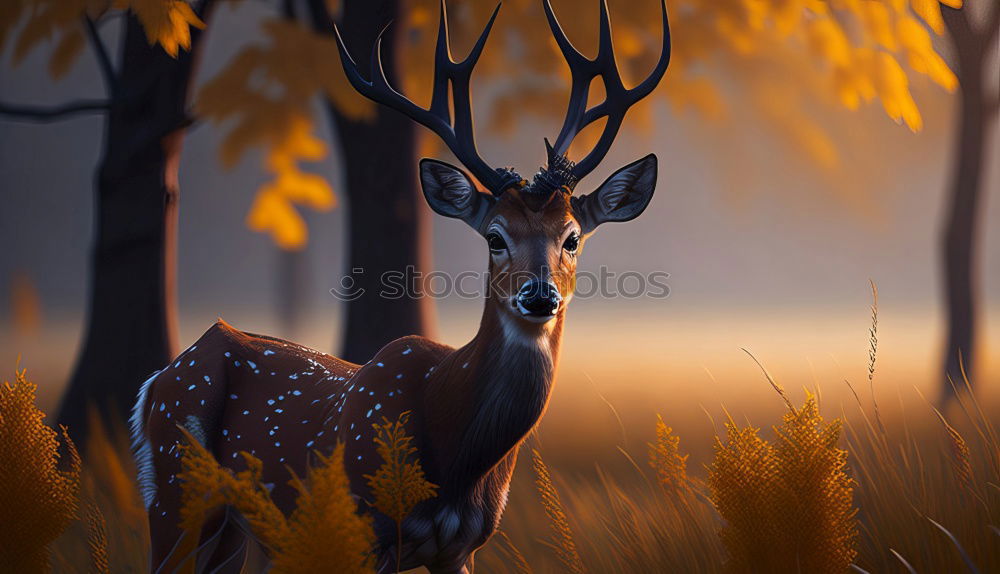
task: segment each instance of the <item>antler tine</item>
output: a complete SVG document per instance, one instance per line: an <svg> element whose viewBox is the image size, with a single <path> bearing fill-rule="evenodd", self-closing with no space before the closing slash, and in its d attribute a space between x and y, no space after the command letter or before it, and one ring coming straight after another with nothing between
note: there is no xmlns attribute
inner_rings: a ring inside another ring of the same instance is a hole
<svg viewBox="0 0 1000 574"><path fill-rule="evenodd" d="M389 25L380 32L373 47L370 80L365 80L361 75L342 38L338 27L334 24L335 35L345 73L352 86L365 97L399 111L437 134L467 169L491 192L498 196L516 177L506 171L493 169L479 155L475 144L470 91L470 78L500 9L499 3L470 54L459 63L451 59L445 2L442 0L440 22L435 57L434 83L430 108L424 109L393 88L386 77L381 57L382 38ZM455 116L453 126L448 101L448 86L450 82Z"/></svg>
<svg viewBox="0 0 1000 574"><path fill-rule="evenodd" d="M500 8L499 2L492 14L490 19L470 53L462 62L456 63L451 61L449 56L449 66L453 71L451 75L453 103L455 116L454 123L454 132L458 142L467 149L475 150L474 124L472 113L471 90L470 80L472 72L481 55ZM496 176L496 171L492 170L492 175ZM442 10L444 6L444 0L442 0Z"/></svg>
<svg viewBox="0 0 1000 574"><path fill-rule="evenodd" d="M435 59L434 82L430 109L433 114L450 119L448 95L449 76L443 63L452 63L450 47L450 39L447 21L447 11L445 0L441 0L440 4L438 33L435 51Z"/></svg>
<svg viewBox="0 0 1000 574"><path fill-rule="evenodd" d="M668 18L665 0L661 0L661 10L663 29L663 43L660 56L656 66L649 76L633 89L625 89L614 54L610 17L606 0L599 0L600 14L599 47L597 56L592 60L587 58L572 46L558 22L550 5L550 0L543 0L543 6L554 37L570 68L572 81L570 98L564 123L553 149L557 155L565 155L576 135L593 122L603 117L608 118L604 130L593 150L582 160L574 165L572 172L577 180L581 179L592 171L608 153L629 108L652 91L662 78L668 66L670 57L670 39ZM587 103L591 81L598 76L603 80L606 95L604 101L588 109Z"/></svg>
<svg viewBox="0 0 1000 574"><path fill-rule="evenodd" d="M567 151L570 143L581 127L581 123L586 106L590 80L594 76L578 73L588 67L591 62L580 52L573 45L564 32L555 15L549 0L543 0L543 6L551 32L571 71L571 93L568 105L566 118L558 136L554 148L555 152L560 155Z"/></svg>

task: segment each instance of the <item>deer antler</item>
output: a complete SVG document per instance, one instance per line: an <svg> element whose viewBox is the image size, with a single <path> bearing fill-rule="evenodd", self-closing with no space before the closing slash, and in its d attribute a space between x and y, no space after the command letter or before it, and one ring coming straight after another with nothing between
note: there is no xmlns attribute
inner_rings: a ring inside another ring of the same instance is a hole
<svg viewBox="0 0 1000 574"><path fill-rule="evenodd" d="M661 0L663 33L662 50L655 68L647 78L632 89L625 88L615 59L609 14L606 0L600 0L600 30L598 55L591 61L575 48L566 36L554 14L549 0L542 1L551 31L571 71L571 93L565 120L554 146L548 146L550 170L554 158L562 158L568 150L575 136L586 127L604 116L607 120L602 134L594 148L581 160L567 169L573 176L567 179L566 186L570 189L581 179L591 172L606 156L630 107L653 91L663 76L669 64L671 48L669 27L665 0ZM599 76L604 84L606 96L604 101L588 109L587 105L591 81Z"/></svg>
<svg viewBox="0 0 1000 574"><path fill-rule="evenodd" d="M395 109L436 133L463 164L493 195L500 195L506 188L519 182L521 178L508 169L494 169L481 158L475 146L470 88L471 74L480 56L500 8L499 2L488 23L468 56L462 62L455 62L451 55L445 1L441 0L440 21L435 54L435 67L431 106L425 110L389 85L381 61L381 40L388 26L379 33L372 50L370 81L366 81L360 74L341 37L339 29L334 28L344 70L352 86L367 98ZM449 82L455 118L452 124L448 93Z"/></svg>

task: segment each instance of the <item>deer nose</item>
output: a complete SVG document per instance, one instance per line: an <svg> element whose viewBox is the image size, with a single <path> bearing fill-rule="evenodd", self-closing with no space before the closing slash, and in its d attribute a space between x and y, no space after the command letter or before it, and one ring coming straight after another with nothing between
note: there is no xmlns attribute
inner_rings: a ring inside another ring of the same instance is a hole
<svg viewBox="0 0 1000 574"><path fill-rule="evenodd" d="M535 317L549 317L554 315L558 309L562 299L558 289L552 282L535 279L531 279L521 287L516 298L517 307L523 315Z"/></svg>

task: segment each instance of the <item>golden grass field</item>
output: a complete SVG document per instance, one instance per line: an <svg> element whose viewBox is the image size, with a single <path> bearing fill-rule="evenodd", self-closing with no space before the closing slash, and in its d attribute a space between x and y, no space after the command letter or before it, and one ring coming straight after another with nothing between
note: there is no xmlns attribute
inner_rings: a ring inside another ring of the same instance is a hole
<svg viewBox="0 0 1000 574"><path fill-rule="evenodd" d="M783 421L771 421L780 429L756 429L736 420L716 440L708 469L687 464L685 439L652 420L653 446L632 452L617 449L591 465L545 465L545 445L535 437L522 453L502 531L477 556L477 571L484 572L844 572L848 563L867 572L1000 572L1000 533L996 532L1000 507L1000 444L990 415L968 394L949 419L940 418L931 407L880 424L861 386L857 408L836 418L821 420L814 398L791 404ZM26 425L27 418L9 415L17 407L7 398L0 404L3 426L0 507L4 524L19 524L16 547L8 536L0 547L0 564L9 565L35 541L52 540L48 562L55 572L143 572L146 567L145 516L132 479L132 463L120 433L96 433L84 447L79 502L71 501L64 476L53 474L39 454L55 446L55 436L27 447L11 445L29 435L12 431L10 424ZM51 484L58 494L54 508L26 508L23 502L39 493L17 493L12 468L32 464L33 484ZM37 519L35 526L18 514L12 502L21 501L20 511ZM44 571L38 564L18 567L19 572ZM282 572L317 571L285 567Z"/></svg>
<svg viewBox="0 0 1000 574"><path fill-rule="evenodd" d="M684 397L668 401L649 399L640 408L578 383L573 390L594 400L556 398L542 426L522 449L501 531L476 555L477 572L565 572L1000 572L1000 440L993 422L1000 419L995 401L980 401L970 381L958 381L959 397L940 412L926 387L895 385L895 393L881 387L880 371L894 369L881 354L886 336L859 342L873 351L850 384L823 376L803 381L771 376L765 362L746 352L743 359L752 369L741 392L757 397L751 404L734 397L715 404ZM21 373L0 391L0 525L17 524L17 536L0 536L0 571L21 560L16 572L142 572L147 570L145 516L133 479L134 471L121 424L94 434L80 449L82 464L75 466L74 449L42 423L33 385ZM291 517L274 516L252 475L233 477L216 468L209 452L191 458L192 501L208 491L229 492L230 502L257 497L256 506L243 504L242 511L268 517L250 525L275 558L273 572L313 572L336 559L308 554L311 547L350 553L351 570L338 563L329 572L364 571L367 562L357 549L367 536L365 523L344 514L346 480L334 458L303 483L300 509ZM413 456L403 435L387 435L383 456L412 471ZM383 475L384 507L404 516L414 492L396 492ZM358 535L338 546L295 538L346 529Z"/></svg>

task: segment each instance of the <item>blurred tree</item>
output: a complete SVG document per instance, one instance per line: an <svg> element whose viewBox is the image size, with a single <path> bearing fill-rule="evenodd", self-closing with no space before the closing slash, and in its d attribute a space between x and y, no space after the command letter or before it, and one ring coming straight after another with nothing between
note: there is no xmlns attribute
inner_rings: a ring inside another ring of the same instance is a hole
<svg viewBox="0 0 1000 574"><path fill-rule="evenodd" d="M175 226L178 192L177 173L182 135L191 121L186 102L195 61L189 50L198 45L202 24L213 0L200 0L194 6L179 0L16 0L4 2L0 10L0 46L15 38L13 56L16 64L33 48L47 40L55 40L48 71L57 78L66 73L87 44L96 58L107 96L100 100L79 100L52 107L0 104L0 115L34 121L51 121L83 113L104 113L103 154L95 178L96 236L92 252L88 316L83 347L60 409L59 421L82 437L86 432L88 403L95 402L105 414L127 415L140 382L172 359L175 324L173 283ZM122 49L117 64L97 29L120 13L124 14Z"/></svg>
<svg viewBox="0 0 1000 574"><path fill-rule="evenodd" d="M971 6L942 8L944 25L948 30L960 86L959 108L947 212L942 234L941 256L943 260L943 278L947 307L948 331L944 354L944 378L942 392L942 402L951 397L955 388L964 389L963 368L972 369L974 356L978 294L975 271L978 259L977 245L981 227L980 207L984 189L984 159L987 139L991 127L995 127L1000 103L996 74L997 37L1000 26L1000 1L986 1L986 10L981 22L969 14ZM941 22L935 22L936 30L940 30Z"/></svg>

